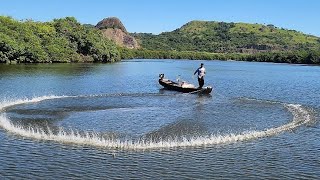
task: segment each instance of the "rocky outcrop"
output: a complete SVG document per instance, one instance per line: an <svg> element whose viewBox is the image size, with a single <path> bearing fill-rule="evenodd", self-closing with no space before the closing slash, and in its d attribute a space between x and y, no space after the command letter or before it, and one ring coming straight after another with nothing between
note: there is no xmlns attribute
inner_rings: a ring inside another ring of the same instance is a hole
<svg viewBox="0 0 320 180"><path fill-rule="evenodd" d="M110 18L106 18L99 22L96 26L96 28L99 28L102 32L104 37L105 37L115 42L117 45L128 48L133 49L139 48L139 44L138 43L134 37L130 36L126 29L122 23L118 18L112 17Z"/></svg>

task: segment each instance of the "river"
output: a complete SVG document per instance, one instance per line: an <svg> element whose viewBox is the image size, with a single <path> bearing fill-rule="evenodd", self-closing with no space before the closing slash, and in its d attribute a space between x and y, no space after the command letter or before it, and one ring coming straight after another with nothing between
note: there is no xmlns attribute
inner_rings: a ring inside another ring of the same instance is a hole
<svg viewBox="0 0 320 180"><path fill-rule="evenodd" d="M320 132L319 128L320 96L320 66L314 66L230 61L151 60L127 60L111 64L22 64L12 65L0 64L0 179L132 179L297 179L318 179L320 175ZM163 89L158 83L158 75L163 72L167 78L174 80L179 78L197 85L197 80L193 73L202 61L206 69L205 85L214 87L211 95L186 94Z"/></svg>

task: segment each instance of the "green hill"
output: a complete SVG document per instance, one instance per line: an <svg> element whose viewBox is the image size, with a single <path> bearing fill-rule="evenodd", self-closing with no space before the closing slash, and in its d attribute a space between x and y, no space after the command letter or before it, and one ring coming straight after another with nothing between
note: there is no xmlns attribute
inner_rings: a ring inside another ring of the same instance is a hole
<svg viewBox="0 0 320 180"><path fill-rule="evenodd" d="M139 41L142 48L150 50L179 51L195 51L202 52L225 53L243 53L252 54L264 52L276 52L304 50L308 51L311 50L320 50L320 38L315 36L303 34L294 30L289 30L276 27L272 25L251 24L245 23L230 23L210 21L192 21L171 32L165 32L158 35L143 33L138 33L132 34Z"/></svg>

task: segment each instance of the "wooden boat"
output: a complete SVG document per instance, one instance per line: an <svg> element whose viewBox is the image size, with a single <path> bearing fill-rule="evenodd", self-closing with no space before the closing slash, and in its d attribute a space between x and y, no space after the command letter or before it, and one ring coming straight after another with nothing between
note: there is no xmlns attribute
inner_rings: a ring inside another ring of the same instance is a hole
<svg viewBox="0 0 320 180"><path fill-rule="evenodd" d="M164 78L164 74L160 74L159 77L159 84L163 86L165 88L169 90L180 91L178 92L189 93L195 93L206 94L210 94L212 90L212 87L210 86L204 87L200 89L196 87L192 84L190 84L184 81L180 82L175 82Z"/></svg>

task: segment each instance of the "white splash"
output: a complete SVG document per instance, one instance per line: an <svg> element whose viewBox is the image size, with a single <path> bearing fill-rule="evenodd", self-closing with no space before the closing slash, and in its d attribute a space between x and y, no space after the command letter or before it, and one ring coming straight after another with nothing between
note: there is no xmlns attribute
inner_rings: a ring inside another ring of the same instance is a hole
<svg viewBox="0 0 320 180"><path fill-rule="evenodd" d="M233 143L241 141L246 141L264 137L273 136L282 132L291 130L305 124L309 123L312 119L312 118L308 110L297 104L283 104L293 115L293 120L290 122L281 126L268 129L261 131L255 131L245 132L238 134L216 135L212 134L212 135L189 138L158 141L156 142L140 140L126 140L114 139L112 140L103 138L99 134L86 132L85 134L71 130L67 132L61 129L56 133L53 133L49 128L45 129L33 128L34 127L25 128L11 123L3 112L0 116L0 127L1 127L11 133L25 137L40 140L54 141L56 142L69 144L86 145L111 149L140 150L162 148L167 148L205 146L222 144ZM72 96L44 96L31 99L25 99L0 103L0 112L9 107L15 105L28 103L39 102L44 100L70 97Z"/></svg>
<svg viewBox="0 0 320 180"><path fill-rule="evenodd" d="M49 96L45 96L30 98L32 99L27 98L15 100L4 100L4 101L0 103L0 112L4 110L5 108L16 105L29 103L33 103L40 102L46 100L52 99L56 99L70 97L75 97L73 96L59 96L51 95Z"/></svg>

